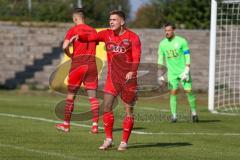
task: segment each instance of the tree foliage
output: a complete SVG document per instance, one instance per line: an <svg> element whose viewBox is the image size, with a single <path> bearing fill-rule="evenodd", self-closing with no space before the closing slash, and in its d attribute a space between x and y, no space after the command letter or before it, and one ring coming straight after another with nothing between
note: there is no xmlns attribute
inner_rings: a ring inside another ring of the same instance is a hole
<svg viewBox="0 0 240 160"><path fill-rule="evenodd" d="M109 12L113 10L118 9L124 11L126 14L127 17L130 11L130 7L129 0L86 0L82 2L85 7L88 19L89 24L95 26L108 26Z"/></svg>
<svg viewBox="0 0 240 160"><path fill-rule="evenodd" d="M72 20L71 15L72 17L72 11L77 5L77 0L32 0L32 8L29 12L28 5L28 0L0 0L0 20L26 21L34 21L57 22L71 22ZM87 23L95 27L104 27L108 25L107 23L109 18L109 11L116 9L120 9L124 11L128 15L130 8L129 0L82 0L82 5L86 12L87 19Z"/></svg>
<svg viewBox="0 0 240 160"><path fill-rule="evenodd" d="M175 23L178 28L197 29L205 29L209 28L210 22L210 1L208 0L151 0L151 3L148 4L140 8L137 13L136 18L134 22L135 27L146 28L157 28L162 27L164 23L168 22L172 22Z"/></svg>

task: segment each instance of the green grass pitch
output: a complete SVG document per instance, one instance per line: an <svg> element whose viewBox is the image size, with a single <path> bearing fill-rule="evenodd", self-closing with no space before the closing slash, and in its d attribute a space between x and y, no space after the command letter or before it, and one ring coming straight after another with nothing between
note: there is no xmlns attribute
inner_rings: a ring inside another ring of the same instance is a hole
<svg viewBox="0 0 240 160"><path fill-rule="evenodd" d="M102 159L123 160L127 159L146 160L146 159L153 160L216 160L235 160L240 158L240 117L236 116L218 115L209 113L207 109L207 94L197 94L197 100L200 122L196 124L190 122L189 111L185 96L179 95L179 104L178 109L179 117L179 122L173 125L169 121L168 95L152 99L139 99L135 108L135 122L134 131L130 138L128 151L120 152L116 150L121 138L121 131L123 112L123 107L121 102L114 112L116 116L114 131L114 139L115 147L107 151L101 151L97 149L103 142L104 136L103 129L96 136L89 133L91 121L83 122L75 121L69 133L65 133L57 131L54 126L59 119L55 116L55 105L60 101L65 99L65 95L60 95L47 92L33 91L25 93L17 91L0 91L0 159L3 160L63 160L73 159L86 160L98 160ZM79 97L75 112L81 112L89 109L89 104L86 97Z"/></svg>

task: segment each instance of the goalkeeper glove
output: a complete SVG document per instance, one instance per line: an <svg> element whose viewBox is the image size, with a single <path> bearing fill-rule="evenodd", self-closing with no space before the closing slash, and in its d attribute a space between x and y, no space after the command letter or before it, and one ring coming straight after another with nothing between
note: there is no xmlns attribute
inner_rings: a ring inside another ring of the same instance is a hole
<svg viewBox="0 0 240 160"><path fill-rule="evenodd" d="M158 76L158 81L165 81L165 80L164 76L160 76L159 78Z"/></svg>
<svg viewBox="0 0 240 160"><path fill-rule="evenodd" d="M189 79L190 67L188 66L186 66L184 71L180 76L181 80L184 81L189 81Z"/></svg>

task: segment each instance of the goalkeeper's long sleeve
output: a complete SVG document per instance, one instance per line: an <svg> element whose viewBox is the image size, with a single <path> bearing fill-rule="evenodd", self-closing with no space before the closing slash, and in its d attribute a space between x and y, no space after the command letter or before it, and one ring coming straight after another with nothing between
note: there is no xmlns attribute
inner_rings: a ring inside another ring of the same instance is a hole
<svg viewBox="0 0 240 160"><path fill-rule="evenodd" d="M159 44L158 55L158 64L163 65L164 61L164 56L162 50L161 52L161 48Z"/></svg>
<svg viewBox="0 0 240 160"><path fill-rule="evenodd" d="M190 54L185 54L185 63L186 65L190 65L191 61Z"/></svg>

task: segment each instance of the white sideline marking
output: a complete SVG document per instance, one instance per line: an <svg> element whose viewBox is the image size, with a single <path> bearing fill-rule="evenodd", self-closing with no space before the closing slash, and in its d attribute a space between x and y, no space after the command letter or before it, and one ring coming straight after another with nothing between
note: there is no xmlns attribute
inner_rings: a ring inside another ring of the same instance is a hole
<svg viewBox="0 0 240 160"><path fill-rule="evenodd" d="M136 131L132 131L132 133L142 135L198 135L215 136L240 136L240 133L218 133L196 132L163 132L148 132ZM33 120L41 121L45 122L56 123L62 123L62 121L60 121L49 119L38 117L26 116L11 114L4 113L0 113L0 116L16 118L26 119ZM71 125L76 126L90 128L92 127L89 125L88 125L73 123L72 121ZM99 129L103 129L103 127L99 127Z"/></svg>
<svg viewBox="0 0 240 160"><path fill-rule="evenodd" d="M39 117L25 116L12 114L0 113L0 116L2 116L16 118L27 119L40 121L54 123L61 123L64 121L61 121L49 119ZM91 128L91 126L82 124L78 124L73 122L71 122L71 125L76 126ZM102 127L101 129L103 129Z"/></svg>
<svg viewBox="0 0 240 160"><path fill-rule="evenodd" d="M146 135L200 135L215 136L240 136L240 133L209 133L193 132L178 133L176 132L177 133L168 132L164 132L154 133L148 132L134 131L137 134L144 135L148 134Z"/></svg>
<svg viewBox="0 0 240 160"><path fill-rule="evenodd" d="M171 110L165 109L160 109L148 107L149 108L145 107L136 107L136 111L137 109L142 110L156 111L164 112L168 112Z"/></svg>
<svg viewBox="0 0 240 160"><path fill-rule="evenodd" d="M240 114L240 113L224 113L216 111L211 111L211 113L221 115L234 116L239 116Z"/></svg>
<svg viewBox="0 0 240 160"><path fill-rule="evenodd" d="M12 148L12 149L24 151L36 153L40 154L44 154L50 156L60 157L65 159L69 159L78 160L81 158L70 156L68 156L64 154L54 152L50 152L44 151L33 149L22 147L13 145L1 144L0 142L0 147L7 148Z"/></svg>

